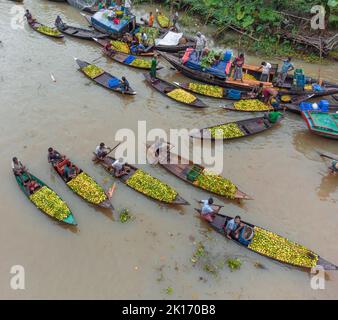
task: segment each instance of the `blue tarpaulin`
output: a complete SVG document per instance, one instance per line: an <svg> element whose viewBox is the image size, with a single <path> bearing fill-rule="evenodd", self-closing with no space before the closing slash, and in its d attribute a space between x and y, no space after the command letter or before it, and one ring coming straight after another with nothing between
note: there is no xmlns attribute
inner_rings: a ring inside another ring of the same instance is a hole
<svg viewBox="0 0 338 320"><path fill-rule="evenodd" d="M118 78L114 77L112 77L112 78L108 80L108 85L110 89L115 88L120 85L120 80Z"/></svg>
<svg viewBox="0 0 338 320"><path fill-rule="evenodd" d="M124 61L124 63L129 64L133 62L136 58L135 56L129 55L128 56Z"/></svg>

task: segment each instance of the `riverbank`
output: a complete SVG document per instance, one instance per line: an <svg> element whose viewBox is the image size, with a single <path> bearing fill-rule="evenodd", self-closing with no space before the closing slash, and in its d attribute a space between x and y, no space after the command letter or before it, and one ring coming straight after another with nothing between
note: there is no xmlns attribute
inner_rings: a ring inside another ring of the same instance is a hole
<svg viewBox="0 0 338 320"><path fill-rule="evenodd" d="M286 39L277 32L273 32L274 29L278 30L283 28L286 22L282 20L282 14L269 7L261 8L259 1L254 1L248 6L242 6L239 0L238 6L235 5L232 11L224 5L224 8L220 8L222 1L207 4L194 1L174 1L162 3L162 2L150 0L138 0L135 4L148 4L159 8L168 14L178 9L180 14L179 25L187 29L195 30L192 32L200 31L206 27L212 29L213 39L220 45L228 46L250 54L265 56L269 58L291 56L309 62L315 62L330 63L333 59L337 59L338 55L336 51L332 49L332 54L328 54L326 58L322 58L318 50L310 46L306 47L290 39ZM297 25L293 26L287 23L286 29L293 28L291 32L295 32ZM330 34L337 29L332 29L326 33ZM319 35L313 34L314 39ZM233 10L235 13L237 9L237 14L234 16ZM230 2L226 0L222 2ZM310 24L310 20L306 23Z"/></svg>

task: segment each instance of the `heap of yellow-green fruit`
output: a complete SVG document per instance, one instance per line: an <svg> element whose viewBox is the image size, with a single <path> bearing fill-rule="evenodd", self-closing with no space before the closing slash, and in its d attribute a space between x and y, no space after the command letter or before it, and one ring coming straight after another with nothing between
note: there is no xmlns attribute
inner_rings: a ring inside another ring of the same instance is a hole
<svg viewBox="0 0 338 320"><path fill-rule="evenodd" d="M210 131L212 139L213 138L220 138L227 139L239 137L244 136L244 134L236 123L228 123L230 124L225 124L213 127L208 128L209 132Z"/></svg>
<svg viewBox="0 0 338 320"><path fill-rule="evenodd" d="M158 22L160 26L160 27L164 28L168 28L170 25L170 19L166 16L163 14L158 14L157 17Z"/></svg>
<svg viewBox="0 0 338 320"><path fill-rule="evenodd" d="M272 107L265 104L259 100L255 99L249 100L241 100L237 102L234 103L234 107L236 110L251 111L266 111L273 110L273 108Z"/></svg>
<svg viewBox="0 0 338 320"><path fill-rule="evenodd" d="M30 196L30 200L41 210L47 214L61 221L68 217L71 212L65 202L53 191L44 185L43 187Z"/></svg>
<svg viewBox="0 0 338 320"><path fill-rule="evenodd" d="M237 189L237 188L231 181L226 179L221 176L211 172L204 170L196 179L194 182L195 185L198 186L203 189L231 199L234 199Z"/></svg>
<svg viewBox="0 0 338 320"><path fill-rule="evenodd" d="M44 34L52 36L58 36L62 34L57 30L53 28L51 28L47 26L42 25L38 27L37 26L37 31L38 31Z"/></svg>
<svg viewBox="0 0 338 320"><path fill-rule="evenodd" d="M89 77L93 79L99 76L104 73L104 70L99 67L98 66L89 64L89 65L83 68L82 69L83 72Z"/></svg>
<svg viewBox="0 0 338 320"><path fill-rule="evenodd" d="M317 265L318 256L307 248L296 243L292 242L285 238L264 229L258 227L254 227L254 236L251 242L248 247L252 250L265 255L283 262L303 267L311 268Z"/></svg>
<svg viewBox="0 0 338 320"><path fill-rule="evenodd" d="M133 60L130 64L130 66L133 66L139 68L146 69L150 69L151 67L151 61L143 59L139 59L137 58Z"/></svg>
<svg viewBox="0 0 338 320"><path fill-rule="evenodd" d="M157 39L159 35L159 29L157 28L151 27L141 26L139 31L136 35L138 39L141 43L141 40L142 42L141 35L142 32L146 34L148 38L147 43L148 41L148 45L154 45L156 37Z"/></svg>
<svg viewBox="0 0 338 320"><path fill-rule="evenodd" d="M127 185L140 192L144 194L157 200L162 201L168 203L172 203L175 199L177 195L176 191L166 184L148 174L142 170L138 169L126 182Z"/></svg>
<svg viewBox="0 0 338 320"><path fill-rule="evenodd" d="M82 172L69 182L67 184L73 191L83 198L89 202L93 204L99 204L106 200L107 198L105 192L101 186L100 186L89 176L86 173Z"/></svg>
<svg viewBox="0 0 338 320"><path fill-rule="evenodd" d="M196 93L212 97L222 98L223 96L223 89L222 87L204 84L192 83L193 82L189 83L189 90L190 90Z"/></svg>
<svg viewBox="0 0 338 320"><path fill-rule="evenodd" d="M175 89L173 90L167 94L170 97L178 101L189 104L189 103L193 103L196 99L196 97L190 93L182 89Z"/></svg>
<svg viewBox="0 0 338 320"><path fill-rule="evenodd" d="M253 80L257 81L257 80L253 75L246 73L243 74L243 79L246 80Z"/></svg>
<svg viewBox="0 0 338 320"><path fill-rule="evenodd" d="M110 42L113 50L124 53L128 54L130 53L130 49L127 43L126 43L122 41L114 40Z"/></svg>

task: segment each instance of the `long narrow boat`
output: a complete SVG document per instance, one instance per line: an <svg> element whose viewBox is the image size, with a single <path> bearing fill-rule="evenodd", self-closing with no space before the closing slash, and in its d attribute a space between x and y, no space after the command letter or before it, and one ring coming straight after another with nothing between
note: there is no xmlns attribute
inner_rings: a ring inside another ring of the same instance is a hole
<svg viewBox="0 0 338 320"><path fill-rule="evenodd" d="M104 48L103 53L108 57L114 61L129 67L135 68L137 69L150 70L151 66L151 61L136 56L115 51L116 50L108 50ZM162 69L164 67L158 66L157 69L158 70ZM99 39L94 38L94 41L97 41Z"/></svg>
<svg viewBox="0 0 338 320"><path fill-rule="evenodd" d="M75 219L71 211L63 200L51 189L41 180L29 172L29 177L25 172L21 177L15 176L15 178L19 186L22 191L27 197L39 210L52 218L56 220L67 224L76 226L77 224ZM25 186L23 182L31 180L36 181L41 188L37 189L31 194Z"/></svg>
<svg viewBox="0 0 338 320"><path fill-rule="evenodd" d="M230 105L226 105L222 106L222 108L229 111L244 112L263 112L274 111L273 107L269 105L264 103L257 99L253 99L251 100L241 100L234 103Z"/></svg>
<svg viewBox="0 0 338 320"><path fill-rule="evenodd" d="M318 150L317 149L317 153L322 157L332 160L338 161L338 155L333 154L326 152Z"/></svg>
<svg viewBox="0 0 338 320"><path fill-rule="evenodd" d="M92 30L77 27L73 26L69 26L68 24L64 24L61 19L55 21L55 25L58 30L62 33L70 36L86 40L93 40L93 38L106 38L108 35Z"/></svg>
<svg viewBox="0 0 338 320"><path fill-rule="evenodd" d="M189 160L182 157L170 151L169 144L165 145L166 151L161 152L161 146L150 147L155 157L159 160L158 163L169 172L189 184L222 197L239 200L243 199L248 200L252 200L252 197L239 190L238 187L229 180L219 175L214 174L201 165L198 165ZM163 153L168 155L161 158Z"/></svg>
<svg viewBox="0 0 338 320"><path fill-rule="evenodd" d="M166 53L160 52L160 55L172 65L176 69L186 76L192 79L213 85L219 86L221 87L238 89L244 91L250 91L261 82L258 81L243 80L245 82L230 80L226 79L226 76L222 77L209 73L203 72L204 71L195 70L184 65L179 57ZM263 83L264 86L271 87L272 83Z"/></svg>
<svg viewBox="0 0 338 320"><path fill-rule="evenodd" d="M75 60L79 66L82 73L83 73L90 79L109 90L116 92L120 94L129 95L136 95L136 92L131 88L127 91L122 91L120 87L119 87L121 83L121 80L106 72L102 69L79 59L75 58ZM86 68L93 66L95 67L93 68L97 68L94 74L89 74L91 73L87 71L88 69Z"/></svg>
<svg viewBox="0 0 338 320"><path fill-rule="evenodd" d="M303 96L305 97L307 95L311 97L311 98L315 98L333 95L338 93L338 88L332 87L324 87L321 91L311 90L305 90L301 91L292 89L288 90L280 90L278 91L280 96L284 95L288 95Z"/></svg>
<svg viewBox="0 0 338 320"><path fill-rule="evenodd" d="M79 168L68 159L67 158L59 161L53 164L53 168L54 168L56 172L71 190L76 194L89 203L93 205L101 208L110 209L114 212L114 208L104 190L98 183L82 170ZM64 169L66 165L71 165L75 169L76 173L74 177L69 179L64 175Z"/></svg>
<svg viewBox="0 0 338 320"><path fill-rule="evenodd" d="M174 85L164 80L158 78L154 79L151 77L149 73L144 73L144 76L147 82L155 89L164 95L176 101L193 107L200 108L204 108L208 107L207 105L195 96L188 92L182 89L176 89L178 88Z"/></svg>
<svg viewBox="0 0 338 320"><path fill-rule="evenodd" d="M35 20L28 20L28 25L34 30L40 33L49 37L60 39L64 37L64 35L57 30L53 28L46 26L40 23Z"/></svg>
<svg viewBox="0 0 338 320"><path fill-rule="evenodd" d="M324 137L337 140L338 138L338 114L332 113L328 113L312 111L303 111L302 116L305 121L307 125L309 130L313 133Z"/></svg>
<svg viewBox="0 0 338 320"><path fill-rule="evenodd" d="M291 103L292 104L286 104L282 106L286 108L286 110L287 110L294 113L300 114L302 113L302 109L301 111L299 104L295 104ZM334 113L338 112L338 104L330 104L328 108L329 111L327 112Z"/></svg>
<svg viewBox="0 0 338 320"><path fill-rule="evenodd" d="M253 229L254 234L251 243L247 245L243 244L235 239L231 240L245 248L256 253L284 264L290 265L304 270L310 270L316 267L321 267L325 270L338 270L338 266L320 257L320 256L303 246L298 244L267 230L246 222L241 221L247 226ZM233 218L229 216L218 214L212 222L209 222L210 226L216 231L225 237L225 231L226 224ZM201 209L194 209L198 212L201 213Z"/></svg>
<svg viewBox="0 0 338 320"><path fill-rule="evenodd" d="M236 98L229 95L230 91L229 89L219 86L200 83L194 82L187 82L183 83L177 82L173 82L173 84L183 89L200 95L209 97L213 98L231 100L240 100L255 99L255 97L254 97L247 92L243 91L239 91L240 95Z"/></svg>
<svg viewBox="0 0 338 320"><path fill-rule="evenodd" d="M128 174L123 176L119 178L121 182L127 185L133 189L152 199L162 203L168 204L179 205L189 205L189 203L184 199L172 188L158 179L152 176L140 169L130 164L126 164L130 170ZM110 156L106 156L103 160L99 160L95 155L93 161L100 164L110 175L114 176L111 170L112 165L116 159Z"/></svg>
<svg viewBox="0 0 338 320"><path fill-rule="evenodd" d="M200 129L194 133L193 132L190 136L197 139L208 140L230 140L242 138L251 136L265 131L274 127L282 120L280 116L276 122L271 122L268 116L264 116L262 117L256 117L238 121L223 123L221 124Z"/></svg>
<svg viewBox="0 0 338 320"><path fill-rule="evenodd" d="M114 50L125 54L131 54L131 50L129 45L121 40L102 39L94 39L96 42L97 43L102 46L105 47L109 41L112 43L112 48L113 46ZM154 54L153 47L149 47L148 50L148 51L142 53L136 54L133 55L142 56L153 56ZM123 51L119 51L122 50L122 46L120 50L118 47L119 46L114 46L114 43L121 43L123 47Z"/></svg>

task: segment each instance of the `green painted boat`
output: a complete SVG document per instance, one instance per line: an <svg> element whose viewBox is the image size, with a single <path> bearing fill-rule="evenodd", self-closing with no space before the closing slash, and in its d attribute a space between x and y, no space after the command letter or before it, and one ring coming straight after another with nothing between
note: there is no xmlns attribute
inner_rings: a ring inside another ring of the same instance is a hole
<svg viewBox="0 0 338 320"><path fill-rule="evenodd" d="M67 217L63 219L59 219L46 211L46 210L40 208L33 202L30 194L27 188L24 186L23 181L29 180L28 176L25 172L22 176L23 180L19 177L14 175L17 182L20 188L30 201L40 210L47 215L56 220L64 223L67 224L76 226L78 224L77 223L71 211L65 203L66 208L68 211L68 215ZM32 180L36 181L41 187L33 193L33 195L39 192L43 187L48 188L50 191L55 192L50 188L42 181L30 173L29 174ZM61 201L64 201L56 194L55 193L54 197Z"/></svg>
<svg viewBox="0 0 338 320"><path fill-rule="evenodd" d="M306 123L310 131L315 134L328 138L334 139L338 140L338 114L334 113L329 113L314 111L302 111L302 116Z"/></svg>

